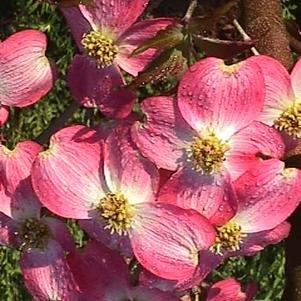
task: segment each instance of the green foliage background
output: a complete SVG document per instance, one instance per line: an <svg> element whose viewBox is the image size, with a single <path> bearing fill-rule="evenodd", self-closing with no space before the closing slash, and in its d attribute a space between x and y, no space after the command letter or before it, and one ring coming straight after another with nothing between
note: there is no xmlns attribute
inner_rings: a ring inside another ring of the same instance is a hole
<svg viewBox="0 0 301 301"><path fill-rule="evenodd" d="M22 110L17 109L11 110L10 120L3 129L3 134L6 140L5 144L12 148L17 142L28 139L33 139L43 132L52 119L59 115L72 100L68 91L65 80L67 68L75 51L75 48L65 23L58 10L53 6L33 0L0 0L0 39L3 40L8 36L16 31L28 28L34 28L46 33L49 40L47 55L55 62L58 68L58 79L53 90L38 104ZM256 257L231 259L212 276L214 280L222 279L226 277L236 277L244 283L255 280L259 285L259 290L256 299L257 301L280 300L284 284L284 267L283 245L269 247ZM31 300L23 285L22 278L18 266L19 252L4 247L0 247L0 301L27 301ZM290 18L299 8L293 1L286 1L285 17ZM86 123L87 117L92 113L82 110L76 113L71 122ZM82 235L75 231L75 236Z"/></svg>

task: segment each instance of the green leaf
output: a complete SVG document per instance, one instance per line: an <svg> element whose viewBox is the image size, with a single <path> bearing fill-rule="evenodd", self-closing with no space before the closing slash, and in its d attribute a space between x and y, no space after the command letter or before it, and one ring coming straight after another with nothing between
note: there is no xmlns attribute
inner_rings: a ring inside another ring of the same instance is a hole
<svg viewBox="0 0 301 301"><path fill-rule="evenodd" d="M132 89L135 89L141 86L148 84L154 84L160 82L165 81L169 79L169 77L173 76L177 78L181 77L184 72L187 68L187 59L183 56L182 51L175 48L172 49L168 49L163 52L154 60L151 63L144 71L138 73L138 77L131 82L128 87Z"/></svg>
<svg viewBox="0 0 301 301"><path fill-rule="evenodd" d="M152 38L147 40L139 46L132 52L131 56L134 56L139 54L145 51L150 48L160 49L164 49L173 47L177 45L183 41L185 35L183 33L183 27L184 26L179 23L174 23L169 26L163 30L161 30L157 33L155 37Z"/></svg>

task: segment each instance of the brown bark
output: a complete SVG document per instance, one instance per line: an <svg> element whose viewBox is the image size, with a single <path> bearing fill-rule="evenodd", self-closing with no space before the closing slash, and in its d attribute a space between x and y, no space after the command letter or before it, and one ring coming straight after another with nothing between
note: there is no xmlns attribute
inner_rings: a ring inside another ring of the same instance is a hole
<svg viewBox="0 0 301 301"><path fill-rule="evenodd" d="M266 54L275 58L278 60L289 70L292 66L293 62L289 45L289 40L283 20L282 15L281 0L242 0L244 21L245 29L252 39L257 39L258 41L255 46L258 51L262 54Z"/></svg>

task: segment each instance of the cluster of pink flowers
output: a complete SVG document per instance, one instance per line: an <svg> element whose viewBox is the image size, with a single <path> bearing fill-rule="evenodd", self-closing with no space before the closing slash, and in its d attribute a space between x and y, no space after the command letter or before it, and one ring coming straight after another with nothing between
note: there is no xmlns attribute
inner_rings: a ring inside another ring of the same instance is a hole
<svg viewBox="0 0 301 301"><path fill-rule="evenodd" d="M129 55L135 48L161 30L173 24L174 20L166 18L152 19L134 23L144 10L148 0L99 1L95 0L92 5L62 8L81 54L75 56L69 69L68 82L75 100L87 107L98 107L101 112L116 121L103 122L94 128L78 125L63 128L53 135L46 150L33 141L20 142L13 151L0 144L0 244L18 248L21 252L20 264L25 284L35 300L86 301L154 300L159 301L191 300L186 293L198 285L228 257L255 254L268 245L278 243L289 235L290 225L286 220L299 205L301 198L301 172L296 168L286 166L284 160L286 152L293 148L301 137L301 60L297 64L290 75L275 59L260 55L229 66L218 58L205 58L193 64L181 79L175 97L158 96L144 99L140 106L144 116L131 113L137 95L126 87L121 69L136 77L160 51L152 48L134 57ZM24 107L37 102L50 90L56 77L54 69L45 55L46 43L45 35L35 30L26 30L13 35L0 44L0 127L8 120L8 107ZM251 283L243 293L236 279L226 279L207 288L206 301L246 301L253 299L256 289ZM76 220L89 237L86 247L77 249L63 218Z"/></svg>

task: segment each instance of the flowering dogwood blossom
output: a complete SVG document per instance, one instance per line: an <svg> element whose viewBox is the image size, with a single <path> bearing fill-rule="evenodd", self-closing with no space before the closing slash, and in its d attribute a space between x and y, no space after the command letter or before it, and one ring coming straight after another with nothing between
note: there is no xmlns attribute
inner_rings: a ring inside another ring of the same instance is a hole
<svg viewBox="0 0 301 301"><path fill-rule="evenodd" d="M103 1L97 0L93 0L91 5L79 5L78 8L64 8L63 11L73 34L75 40L80 50L95 61L96 65L101 68L109 67L115 64L133 76L137 76L138 72L143 70L146 65L153 59L157 51L153 49L147 51L140 55L133 57L129 57L133 50L143 42L154 36L159 31L172 24L174 20L170 18L159 18L151 19L135 23L138 17L142 14L148 3L148 0L137 0L131 1L127 0L117 1L115 0L111 1L107 0Z"/></svg>
<svg viewBox="0 0 301 301"><path fill-rule="evenodd" d="M52 217L41 216L41 205L31 186L30 175L30 170L34 159L41 148L38 144L30 141L26 141L18 144L16 148L11 151L4 146L0 146L0 169L1 173L0 184L0 244L20 249L22 253L20 261L20 265L26 287L35 299L39 301L58 300L77 301L78 293L73 277L65 259L64 251L71 251L75 248L73 240L64 223Z"/></svg>
<svg viewBox="0 0 301 301"><path fill-rule="evenodd" d="M54 79L54 74L50 63L45 54L47 42L46 41L46 35L36 30L26 30L15 33L6 39L6 40L0 43L0 76L1 80L0 91L0 102L2 105L14 107L24 107L35 103L41 99L52 88Z"/></svg>
<svg viewBox="0 0 301 301"><path fill-rule="evenodd" d="M140 263L156 275L170 279L181 280L192 275L200 260L198 255L200 250L209 248L215 240L215 233L210 223L196 211L183 209L173 205L154 203L158 187L158 172L154 165L141 156L131 140L129 133L130 126L121 126L117 127L108 137L105 142L99 139L96 131L80 126L62 129L52 137L50 149L41 153L34 163L32 174L34 189L44 205L53 212L64 217L81 219L80 224L92 237L103 242L109 246L122 244L124 248L130 244L136 257Z"/></svg>
<svg viewBox="0 0 301 301"><path fill-rule="evenodd" d="M235 187L239 198L237 213L226 224L218 228L218 233L215 245L214 244L213 249L218 254L222 254L226 251L239 251L243 254L248 254L258 251L262 249L262 243L269 232L278 227L282 227L282 224L300 203L301 195L299 188L301 181L301 174L299 170L294 168L285 168L284 162L274 159L270 159L243 174L235 183ZM276 241L283 239L283 234L287 235L287 231L279 233L279 237L275 236ZM287 226L284 227L288 230Z"/></svg>
<svg viewBox="0 0 301 301"><path fill-rule="evenodd" d="M211 268L212 269L218 266L224 259L232 256L253 255L268 245L278 243L289 235L290 225L285 221L300 203L301 197L300 185L301 181L301 171L295 168L285 168L284 163L276 158L264 161L244 174L234 182L238 197L237 213L223 225L217 228L217 234L215 243L211 248L211 253L203 251L208 254L199 254L207 257L207 262ZM199 273L193 281L198 281L204 279L210 269L210 267L200 266Z"/></svg>
<svg viewBox="0 0 301 301"><path fill-rule="evenodd" d="M224 223L216 226L217 234L215 242L209 251L201 251L199 255L202 259L193 277L177 283L167 282L163 279L157 278L148 273L144 273L144 282L155 287L164 288L168 290L184 290L195 285L201 281L215 268L222 263L224 259L233 256L248 255L252 255L260 251L266 246L271 244L275 244L287 237L291 226L285 221L300 203L301 197L300 185L301 181L301 171L295 168L286 168L284 162L280 161L284 154L284 143L279 139L277 143L268 145L269 151L274 157L264 160L260 160L251 168L242 175L234 182L234 186L237 196L237 201L236 210L233 215L225 214ZM187 200L182 200L181 206L185 208L194 208L202 213L203 208L193 205L188 198ZM262 124L254 123L258 126L257 131L261 130ZM214 213L210 219L216 220ZM276 132L272 127L269 132ZM218 212L216 214L220 215L222 213ZM253 127L253 131L257 128ZM252 131L248 133L251 135Z"/></svg>
<svg viewBox="0 0 301 301"><path fill-rule="evenodd" d="M138 122L133 126L132 133L133 138L141 153L161 168L176 171L160 190L159 201L171 203L187 208L192 208L197 210L215 224L221 224L235 213L236 197L232 185L232 181L259 162L258 155L276 157L283 152L280 136L266 125L251 122L258 117L262 108L264 93L264 83L262 74L258 66L250 60L246 60L238 64L228 66L221 60L214 58L206 58L193 65L180 82L177 101L167 97L154 97L144 100L141 106L146 116L147 122Z"/></svg>
<svg viewBox="0 0 301 301"><path fill-rule="evenodd" d="M61 8L67 20L79 49L86 56L76 56L69 70L68 78L71 91L75 99L85 106L98 106L101 111L109 117L120 118L124 118L130 113L136 96L131 92L121 87L124 81L119 68L135 76L154 58L158 51L153 49L147 50L143 54L133 57L130 56L133 50L145 41L154 36L159 31L174 23L173 19L165 18L160 18L147 20L136 23L135 22L142 13L148 4L148 0L138 0L106 1L95 0L89 5L79 5L78 7L66 8ZM77 77L80 72L81 76Z"/></svg>
<svg viewBox="0 0 301 301"><path fill-rule="evenodd" d="M265 100L263 110L260 116L259 120L296 139L301 137L301 60L299 60L294 67L290 75L281 63L270 57L261 55L251 58L261 69L264 76L265 84Z"/></svg>

